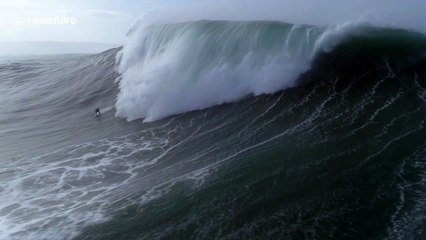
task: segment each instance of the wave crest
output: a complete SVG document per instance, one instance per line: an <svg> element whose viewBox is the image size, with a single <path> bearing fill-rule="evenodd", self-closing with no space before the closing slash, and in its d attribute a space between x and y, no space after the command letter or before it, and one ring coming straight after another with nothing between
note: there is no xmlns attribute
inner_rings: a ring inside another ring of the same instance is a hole
<svg viewBox="0 0 426 240"><path fill-rule="evenodd" d="M124 117L129 121L142 118L146 121L152 121L171 115L207 108L212 106L235 101L250 95L270 94L280 90L296 86L298 77L309 69L318 53L331 51L347 37L365 32L368 26L358 23L345 24L331 27L323 27L300 25L294 25L278 22L258 22L197 21L193 22L156 25L139 25L134 28L122 50L118 55L118 70L121 75L118 80L120 91L116 102L117 116Z"/></svg>

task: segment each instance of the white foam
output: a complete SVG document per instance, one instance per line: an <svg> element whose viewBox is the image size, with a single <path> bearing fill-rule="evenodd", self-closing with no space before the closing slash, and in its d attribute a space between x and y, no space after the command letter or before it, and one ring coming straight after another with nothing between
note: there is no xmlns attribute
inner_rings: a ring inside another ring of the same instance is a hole
<svg viewBox="0 0 426 240"><path fill-rule="evenodd" d="M248 95L270 94L283 89L295 86L298 76L309 69L312 60L318 52L329 51L349 35L361 32L365 25L359 23L348 23L327 28L280 25L281 35L277 41L276 36L264 34L269 29L268 23L195 22L177 25L146 26L148 25L135 26L124 48L118 55L120 78L118 79L120 90L116 103L117 115L130 121L143 117L147 121L153 121L170 115L207 108L216 105L236 101ZM199 28L213 27L208 24L214 24L213 31L204 31Z"/></svg>
<svg viewBox="0 0 426 240"><path fill-rule="evenodd" d="M107 221L117 212L133 204L143 205L168 193L176 183L189 180L199 187L203 182L203 178L208 177L203 170L187 168L182 172L163 175L164 168L158 168L154 166L171 151L182 143L173 138L180 131L173 131L172 120L163 125L121 137L90 142L62 149L52 153L33 158L13 160L3 166L4 173L0 175L0 239L71 239L78 236L85 227ZM165 127L169 131L157 132L153 130ZM199 132L195 131L190 137Z"/></svg>

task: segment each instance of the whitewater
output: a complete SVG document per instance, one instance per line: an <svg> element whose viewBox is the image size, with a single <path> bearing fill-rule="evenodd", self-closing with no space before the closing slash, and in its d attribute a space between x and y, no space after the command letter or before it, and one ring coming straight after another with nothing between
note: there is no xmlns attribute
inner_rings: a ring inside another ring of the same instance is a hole
<svg viewBox="0 0 426 240"><path fill-rule="evenodd" d="M131 120L144 118L148 121L157 120L169 115L207 108L218 104L233 102L249 95L270 94L296 85L297 78L310 68L311 63L318 53L329 51L343 39L362 31L367 32L368 27L354 23L335 26L327 28L294 25L277 22L220 22L198 21L195 22L167 25L141 27L134 31L131 39L118 55L120 77L119 82L120 93L116 102L117 115Z"/></svg>
<svg viewBox="0 0 426 240"><path fill-rule="evenodd" d="M146 13L129 31L126 42L122 47L91 55L4 57L0 61L0 239L422 239L426 234L426 31L412 17L422 18L423 3L415 1L409 6L398 1L365 9L366 1L340 8L342 18L318 17L336 11L319 4L310 18L295 15L305 4L295 5L266 1L264 5L237 1L233 4L217 3L193 4L192 8L170 8ZM93 118L96 107L101 109L102 119ZM238 7L245 10L237 16L230 14ZM397 9L402 12L397 16L390 14Z"/></svg>

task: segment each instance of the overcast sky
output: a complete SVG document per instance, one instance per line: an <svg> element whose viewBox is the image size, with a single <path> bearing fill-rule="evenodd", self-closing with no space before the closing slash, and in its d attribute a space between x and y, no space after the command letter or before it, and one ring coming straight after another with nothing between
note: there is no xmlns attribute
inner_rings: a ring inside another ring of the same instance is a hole
<svg viewBox="0 0 426 240"><path fill-rule="evenodd" d="M136 18L142 13L147 10L168 2L177 2L180 0L70 0L0 0L0 41L55 41L78 42L95 42L122 43L125 39L125 35L127 31ZM65 18L75 18L76 22L73 24L44 24L34 24L27 19L39 18L52 19L56 17Z"/></svg>
<svg viewBox="0 0 426 240"><path fill-rule="evenodd" d="M122 44L126 39L125 35L132 24L138 17L147 12L156 14L167 20L180 18L181 20L210 19L241 20L245 19L262 20L279 20L312 24L331 24L363 18L369 21L383 25L411 28L426 32L426 0L412 0L408 1L400 0L0 0L0 41L51 41L74 42L97 42ZM37 18L55 18L55 17L75 19L75 24L35 24L28 19ZM192 10L187 10L190 5Z"/></svg>

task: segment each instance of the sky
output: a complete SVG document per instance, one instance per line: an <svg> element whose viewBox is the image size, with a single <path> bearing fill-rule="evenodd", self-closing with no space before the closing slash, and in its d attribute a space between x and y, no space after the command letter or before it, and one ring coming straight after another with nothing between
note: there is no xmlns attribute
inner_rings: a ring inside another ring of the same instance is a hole
<svg viewBox="0 0 426 240"><path fill-rule="evenodd" d="M125 37L128 30L137 17L142 13L161 4L169 2L177 2L180 0L67 0L0 0L0 42L31 41L86 42L117 43L121 44L125 41Z"/></svg>
<svg viewBox="0 0 426 240"><path fill-rule="evenodd" d="M0 0L0 42L54 41L59 42L90 42L123 44L126 40L126 35L132 25L140 16L155 13L156 17L168 21L175 19L183 20L206 19L235 20L276 20L289 21L293 23L301 23L325 25L357 20L364 18L380 25L385 25L415 29L426 32L426 13L426 0L327 0L166 0Z"/></svg>

